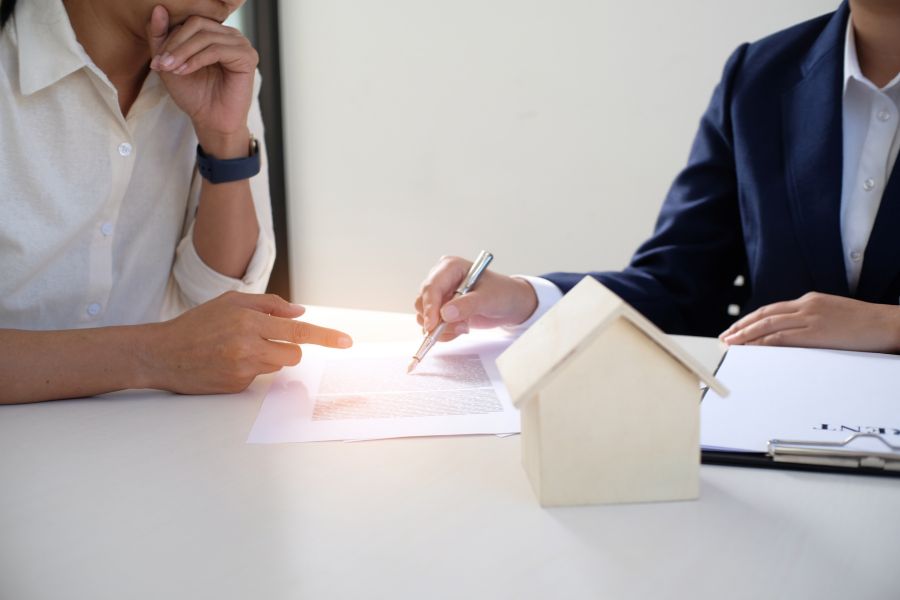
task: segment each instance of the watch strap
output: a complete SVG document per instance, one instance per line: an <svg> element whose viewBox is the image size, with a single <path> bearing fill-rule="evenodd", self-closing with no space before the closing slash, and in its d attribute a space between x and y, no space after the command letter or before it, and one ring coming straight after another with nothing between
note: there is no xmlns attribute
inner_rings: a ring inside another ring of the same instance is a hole
<svg viewBox="0 0 900 600"><path fill-rule="evenodd" d="M205 153L200 145L197 146L197 161L200 174L211 183L216 184L238 181L251 178L260 172L261 166L258 143L255 138L251 138L250 149L250 155L246 157L230 159L218 159Z"/></svg>

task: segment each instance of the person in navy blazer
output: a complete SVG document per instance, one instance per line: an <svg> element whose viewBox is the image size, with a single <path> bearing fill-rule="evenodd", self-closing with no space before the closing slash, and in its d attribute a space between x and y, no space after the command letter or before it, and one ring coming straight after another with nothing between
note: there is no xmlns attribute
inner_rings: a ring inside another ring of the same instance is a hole
<svg viewBox="0 0 900 600"><path fill-rule="evenodd" d="M844 165L846 39L852 39L862 77L873 92L893 101L893 106L867 105L894 133L881 165L896 159L900 58L900 3L877 0L851 0L833 12L738 48L728 60L695 139L686 168L676 178L664 202L652 237L641 245L624 271L590 273L670 334L719 335L729 344L745 343L824 347L893 352L900 350L900 181L893 166L883 171L884 180L864 179L864 193L842 184L857 171ZM470 263L457 257L444 257L425 279L416 302L419 321L428 331L442 318L453 325L441 339L449 340L473 327L529 325L554 300L543 298L538 281L486 272L476 291L453 300L453 293ZM850 259L842 241L842 227L856 227L842 221L842 206L881 190L881 201L863 255L854 250ZM542 277L565 294L586 273L551 273ZM852 286L847 277L856 260L863 265ZM873 153L871 133L855 154ZM733 324L736 305L744 316ZM739 275L745 285L734 285Z"/></svg>

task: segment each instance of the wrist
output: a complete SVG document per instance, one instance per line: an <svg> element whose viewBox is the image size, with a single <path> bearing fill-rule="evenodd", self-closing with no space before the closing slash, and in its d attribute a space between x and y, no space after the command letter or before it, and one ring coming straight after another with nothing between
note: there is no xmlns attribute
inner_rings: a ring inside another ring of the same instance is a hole
<svg viewBox="0 0 900 600"><path fill-rule="evenodd" d="M250 155L250 145L251 135L248 128L244 127L239 131L228 133L196 130L199 144L206 154L220 160L225 160L239 158L244 158Z"/></svg>
<svg viewBox="0 0 900 600"><path fill-rule="evenodd" d="M529 319L534 313L538 306L538 297L533 287L527 280L516 277L510 277L510 280L515 284L518 289L514 296L517 300L511 325L520 325Z"/></svg>
<svg viewBox="0 0 900 600"><path fill-rule="evenodd" d="M892 353L896 354L900 354L900 307L892 307L891 319L890 319L892 335L892 344L893 346Z"/></svg>
<svg viewBox="0 0 900 600"><path fill-rule="evenodd" d="M164 382L164 377L162 377L163 365L160 357L162 352L161 345L165 337L165 322L133 326L130 344L132 351L132 374L133 384L128 386L137 389L165 389Z"/></svg>

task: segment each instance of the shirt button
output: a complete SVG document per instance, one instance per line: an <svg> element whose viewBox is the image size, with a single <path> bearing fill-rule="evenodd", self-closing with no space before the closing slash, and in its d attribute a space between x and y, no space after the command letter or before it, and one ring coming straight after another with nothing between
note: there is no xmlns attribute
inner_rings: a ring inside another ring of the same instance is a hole
<svg viewBox="0 0 900 600"><path fill-rule="evenodd" d="M88 306L86 311L89 316L95 316L99 314L101 310L101 305L97 303L93 303Z"/></svg>
<svg viewBox="0 0 900 600"><path fill-rule="evenodd" d="M891 115L889 111L885 109L881 109L877 114L877 118L879 121L886 122L891 119Z"/></svg>
<svg viewBox="0 0 900 600"><path fill-rule="evenodd" d="M118 151L121 156L126 157L131 154L133 149L131 144L127 143L121 143L118 147Z"/></svg>
<svg viewBox="0 0 900 600"><path fill-rule="evenodd" d="M109 222L107 222L102 224L100 229L102 233L104 236L108 236L112 234L113 230L113 224Z"/></svg>
<svg viewBox="0 0 900 600"><path fill-rule="evenodd" d="M855 250L850 253L850 257L854 262L858 262L862 258L862 254L859 250Z"/></svg>
<svg viewBox="0 0 900 600"><path fill-rule="evenodd" d="M863 189L868 192L872 190L875 186L875 182L873 178L868 178L864 181L863 185Z"/></svg>

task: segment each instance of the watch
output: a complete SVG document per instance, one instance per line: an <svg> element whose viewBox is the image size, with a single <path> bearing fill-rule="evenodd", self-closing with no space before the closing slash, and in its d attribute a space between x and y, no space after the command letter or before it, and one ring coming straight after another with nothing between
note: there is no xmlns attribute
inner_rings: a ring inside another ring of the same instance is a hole
<svg viewBox="0 0 900 600"><path fill-rule="evenodd" d="M200 145L197 146L197 161L200 174L211 183L216 184L232 182L251 178L260 172L261 166L258 141L251 135L250 142L250 153L248 157L229 159L218 159L205 153Z"/></svg>

